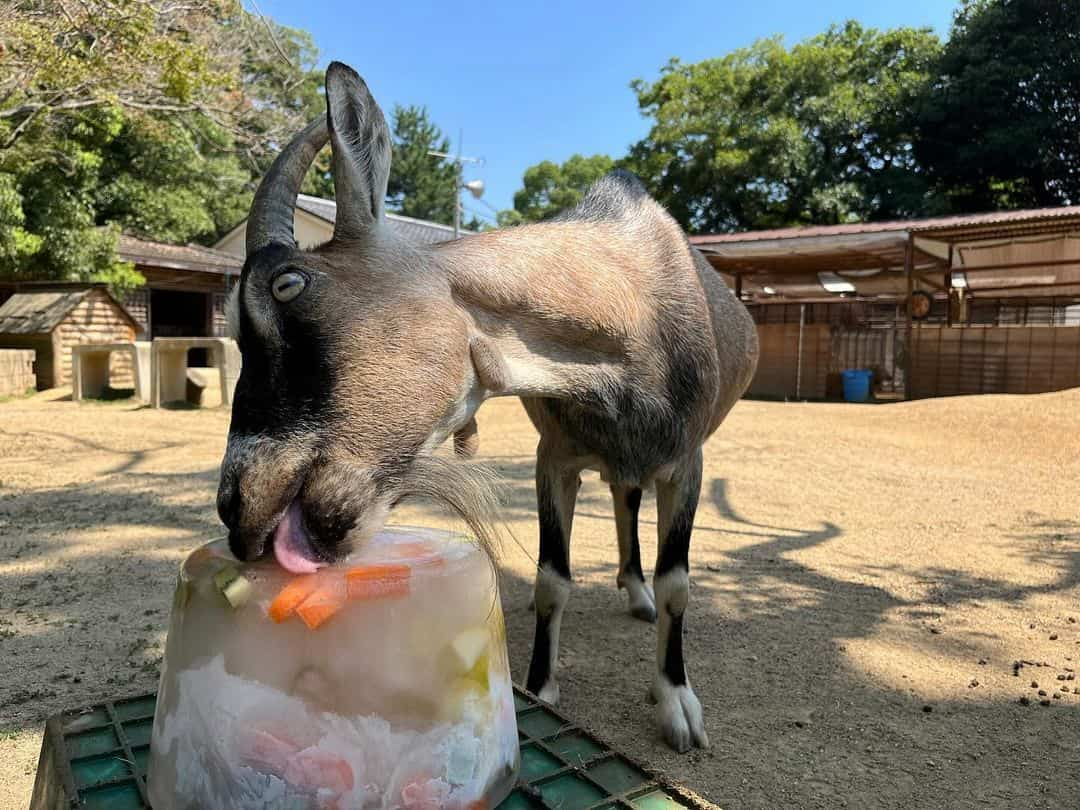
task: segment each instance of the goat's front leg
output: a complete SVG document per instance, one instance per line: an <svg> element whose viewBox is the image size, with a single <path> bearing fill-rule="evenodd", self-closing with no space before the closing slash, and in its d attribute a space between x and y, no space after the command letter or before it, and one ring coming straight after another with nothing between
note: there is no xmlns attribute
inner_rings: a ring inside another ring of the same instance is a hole
<svg viewBox="0 0 1080 810"><path fill-rule="evenodd" d="M526 684L528 689L549 703L557 703L559 695L556 673L560 632L564 609L569 596L571 580L569 557L569 543L579 481L579 469L569 466L541 442L537 457L536 476L539 528L539 565L535 585L534 598L536 625L533 649Z"/></svg>
<svg viewBox="0 0 1080 810"><path fill-rule="evenodd" d="M620 559L617 580L618 587L628 591L630 612L633 617L650 623L656 620L655 600L652 589L646 584L641 566L638 530L638 516L642 495L642 488L611 485Z"/></svg>
<svg viewBox="0 0 1080 810"><path fill-rule="evenodd" d="M708 747L701 706L689 683L683 655L684 619L689 597L689 544L701 486L702 456L700 449L668 481L657 481L658 537L658 553L654 582L658 622L657 672L651 695L656 702L658 723L665 740L679 752L686 752L692 745L702 748Z"/></svg>

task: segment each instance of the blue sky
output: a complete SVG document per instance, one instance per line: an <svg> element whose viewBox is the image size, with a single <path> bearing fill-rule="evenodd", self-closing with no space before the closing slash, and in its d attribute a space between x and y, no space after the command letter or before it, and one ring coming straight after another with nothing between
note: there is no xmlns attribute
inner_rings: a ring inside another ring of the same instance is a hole
<svg viewBox="0 0 1080 810"><path fill-rule="evenodd" d="M486 202L497 209L510 207L525 168L546 158L560 162L576 152L620 155L649 128L640 115L629 82L635 78L653 79L672 55L690 62L716 56L779 32L789 44L823 31L829 24L853 18L873 27L929 26L945 37L957 0L752 0L748 2L705 2L701 0L598 2L557 0L543 3L477 1L459 4L416 2L365 3L352 0L259 0L261 11L279 22L311 31L319 48L323 65L334 59L349 63L364 76L382 107L389 113L394 103L427 105L434 121L455 141L463 129L464 154L484 157L484 167L466 170L466 179L481 177L487 185ZM491 210L465 196L466 207L490 216Z"/></svg>

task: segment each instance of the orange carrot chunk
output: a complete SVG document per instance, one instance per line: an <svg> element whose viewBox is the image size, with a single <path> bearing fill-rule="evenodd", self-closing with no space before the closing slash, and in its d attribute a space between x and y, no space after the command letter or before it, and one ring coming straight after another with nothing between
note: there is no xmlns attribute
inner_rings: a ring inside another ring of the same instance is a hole
<svg viewBox="0 0 1080 810"><path fill-rule="evenodd" d="M285 586L271 604L269 610L270 617L277 623L283 622L292 615L301 604L316 589L318 582L314 574L300 576L294 579Z"/></svg>
<svg viewBox="0 0 1080 810"><path fill-rule="evenodd" d="M315 630L344 607L347 600L347 590L340 578L334 577L324 579L314 591L296 608L296 612L309 629Z"/></svg>
<svg viewBox="0 0 1080 810"><path fill-rule="evenodd" d="M410 570L409 566L400 564L373 564L349 569L345 574L349 599L366 600L388 598L400 598L409 594L409 584Z"/></svg>

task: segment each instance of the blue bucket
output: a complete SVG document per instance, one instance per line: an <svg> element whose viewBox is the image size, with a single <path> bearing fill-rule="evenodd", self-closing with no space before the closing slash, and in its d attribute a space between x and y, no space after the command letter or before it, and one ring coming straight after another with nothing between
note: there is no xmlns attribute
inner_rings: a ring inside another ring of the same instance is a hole
<svg viewBox="0 0 1080 810"><path fill-rule="evenodd" d="M871 371L867 369L850 369L842 371L842 379L844 398L847 402L862 403L868 401L870 394Z"/></svg>

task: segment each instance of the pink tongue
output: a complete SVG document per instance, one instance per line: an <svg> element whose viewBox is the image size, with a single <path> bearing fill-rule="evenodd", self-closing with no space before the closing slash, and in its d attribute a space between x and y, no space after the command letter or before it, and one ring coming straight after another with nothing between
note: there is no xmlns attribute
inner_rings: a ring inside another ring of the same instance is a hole
<svg viewBox="0 0 1080 810"><path fill-rule="evenodd" d="M302 523L302 517L298 500L294 500L284 515L275 532L273 547L276 560L285 569L293 574L313 573L325 563L316 559Z"/></svg>

